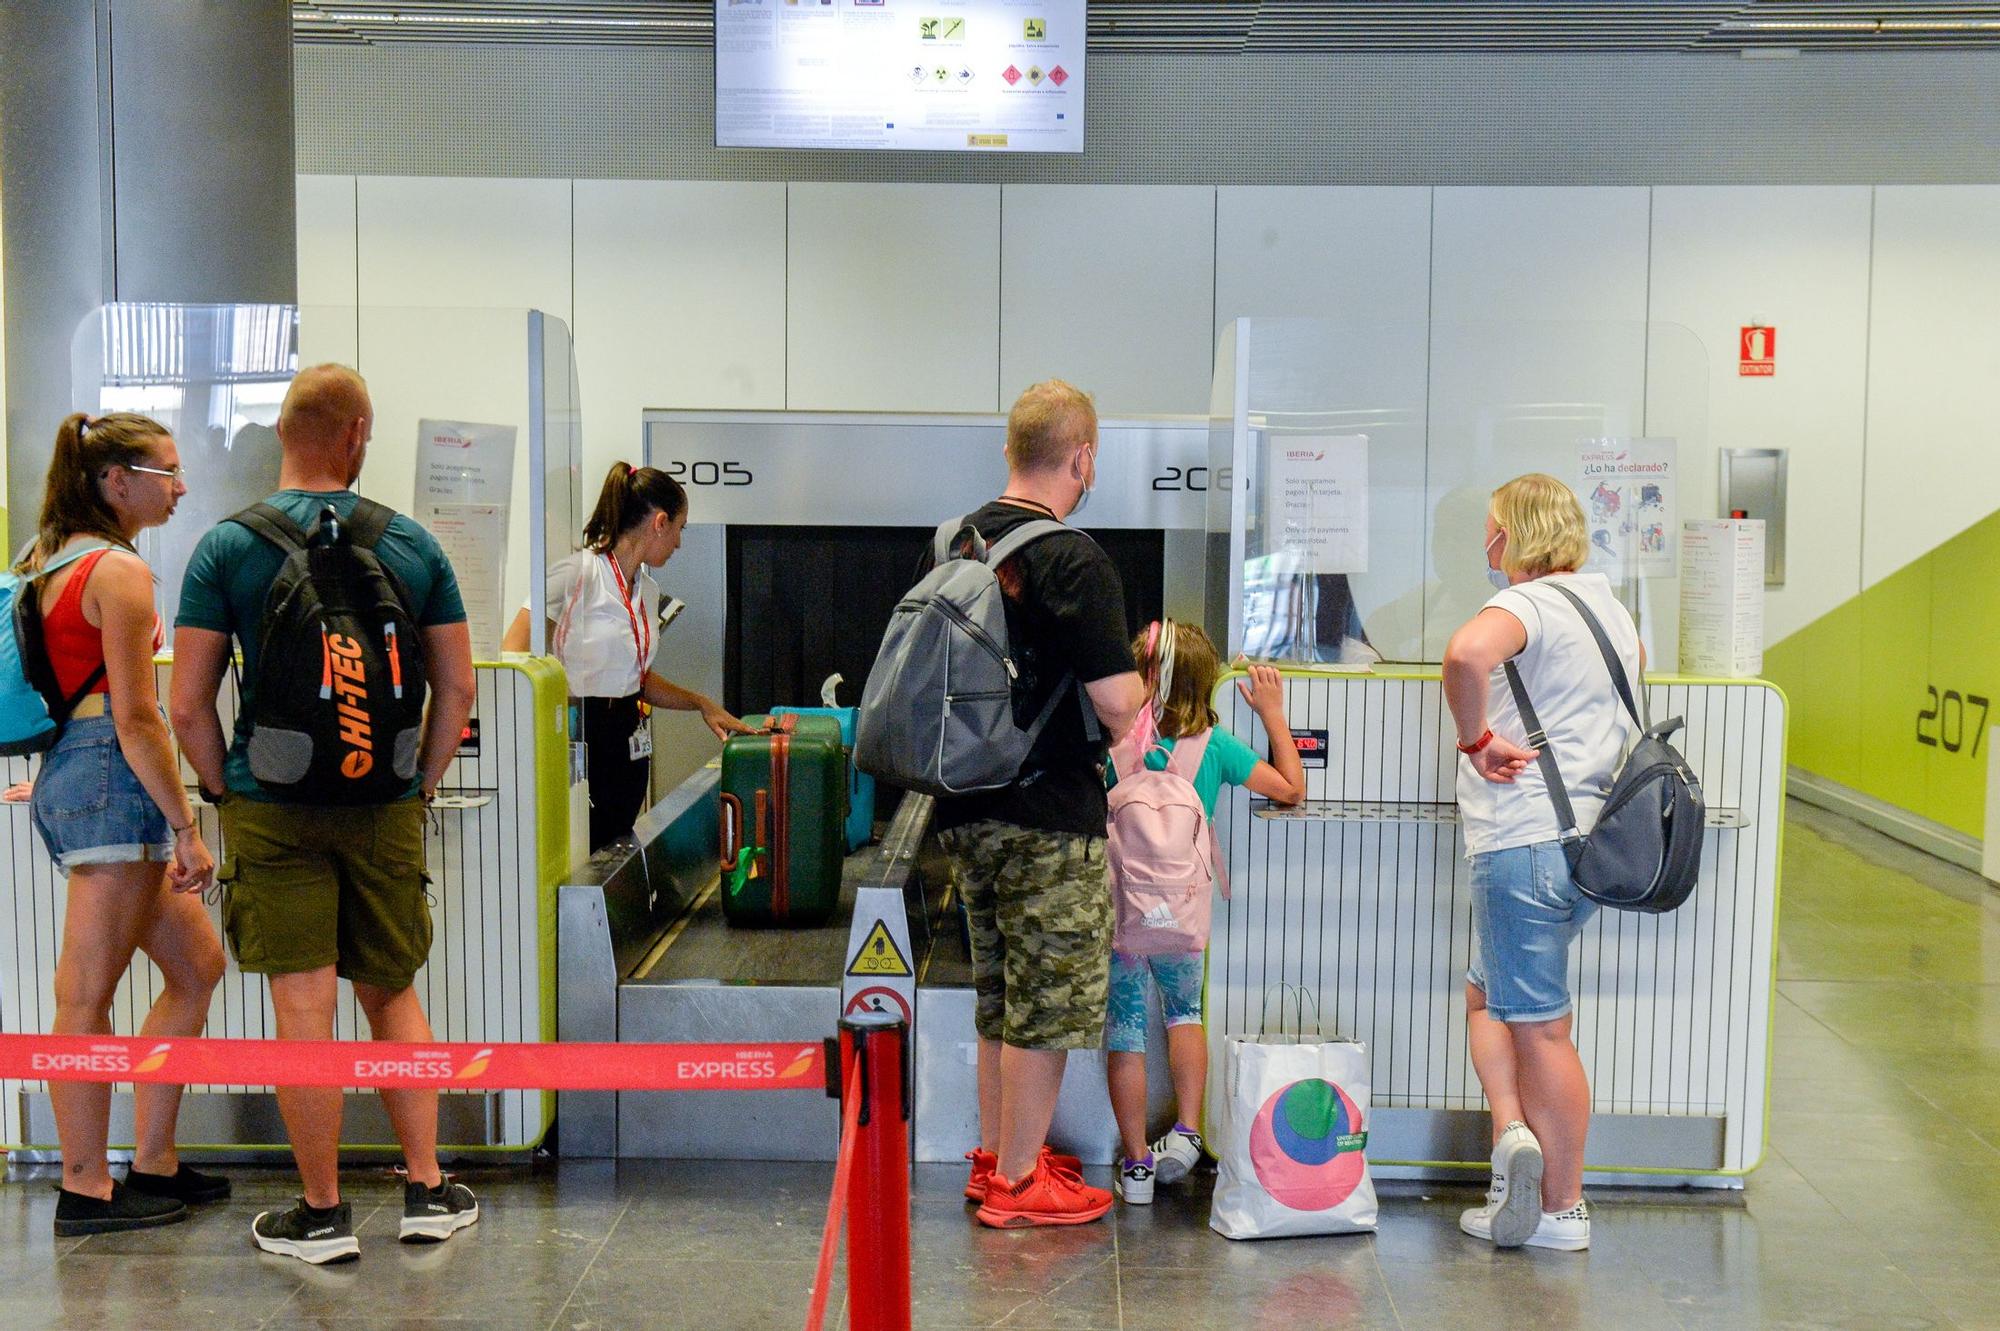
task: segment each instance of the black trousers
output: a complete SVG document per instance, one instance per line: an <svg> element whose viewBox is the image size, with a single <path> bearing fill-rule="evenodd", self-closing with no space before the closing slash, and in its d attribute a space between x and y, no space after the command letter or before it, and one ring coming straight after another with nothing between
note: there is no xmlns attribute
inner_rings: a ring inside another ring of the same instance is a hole
<svg viewBox="0 0 2000 1331"><path fill-rule="evenodd" d="M582 698L583 739L587 747L587 772L590 790L589 840L591 853L630 833L646 799L652 766L650 758L631 758L631 737L643 723L638 694L620 698Z"/></svg>

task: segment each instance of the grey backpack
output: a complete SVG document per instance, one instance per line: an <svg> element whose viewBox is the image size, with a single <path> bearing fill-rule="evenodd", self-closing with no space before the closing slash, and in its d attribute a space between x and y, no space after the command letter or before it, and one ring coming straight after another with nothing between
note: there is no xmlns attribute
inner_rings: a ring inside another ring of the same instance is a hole
<svg viewBox="0 0 2000 1331"><path fill-rule="evenodd" d="M1576 885L1586 897L1611 908L1661 914L1679 907L1692 893L1698 878L1706 815L1701 785L1689 765L1667 738L1685 723L1678 717L1653 725L1642 719L1624 670L1600 623L1580 598L1559 585L1550 584L1575 606L1599 647L1626 710L1640 730L1640 738L1619 769L1592 833L1582 836L1554 756L1514 662L1506 662L1505 673L1550 795Z"/></svg>
<svg viewBox="0 0 2000 1331"><path fill-rule="evenodd" d="M1031 749L1065 695L1078 693L1087 731L1096 738L1095 714L1071 676L1058 683L1037 716L1024 728L1015 722L1014 699L1019 673L1010 645L1003 592L994 569L1035 540L1075 529L1048 519L1024 522L988 547L975 530L963 555L953 549L970 518L941 523L935 537L935 567L897 604L865 686L856 721L855 763L861 770L889 783L932 796L951 797L1005 788L1020 779Z"/></svg>

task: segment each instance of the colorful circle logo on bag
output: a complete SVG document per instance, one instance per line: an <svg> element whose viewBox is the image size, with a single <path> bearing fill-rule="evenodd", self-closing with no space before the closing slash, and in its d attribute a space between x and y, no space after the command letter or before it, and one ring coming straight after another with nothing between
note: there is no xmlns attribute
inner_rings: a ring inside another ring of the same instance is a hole
<svg viewBox="0 0 2000 1331"><path fill-rule="evenodd" d="M1351 1195L1364 1175L1366 1135L1358 1108L1346 1093L1329 1081L1315 1078L1293 1082L1266 1099L1250 1131L1250 1159L1259 1183L1278 1202L1297 1211L1324 1211L1339 1205Z"/></svg>

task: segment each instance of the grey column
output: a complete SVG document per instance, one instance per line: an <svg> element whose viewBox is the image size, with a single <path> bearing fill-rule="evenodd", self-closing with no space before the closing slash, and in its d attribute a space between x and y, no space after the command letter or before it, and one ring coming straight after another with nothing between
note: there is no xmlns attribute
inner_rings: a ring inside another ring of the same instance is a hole
<svg viewBox="0 0 2000 1331"><path fill-rule="evenodd" d="M96 306L115 300L208 303L292 303L296 298L290 6L275 0L36 0L0 8L0 228L4 228L9 526L16 539L32 525L56 425L72 407L71 343L80 323Z"/></svg>

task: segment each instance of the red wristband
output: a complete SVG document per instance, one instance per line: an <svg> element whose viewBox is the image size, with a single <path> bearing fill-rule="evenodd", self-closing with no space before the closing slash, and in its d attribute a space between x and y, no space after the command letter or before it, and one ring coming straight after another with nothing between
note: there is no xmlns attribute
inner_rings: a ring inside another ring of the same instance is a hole
<svg viewBox="0 0 2000 1331"><path fill-rule="evenodd" d="M1475 754L1487 746L1494 738L1494 732L1488 727L1477 740L1470 744L1460 742L1455 745L1460 752L1468 755Z"/></svg>

